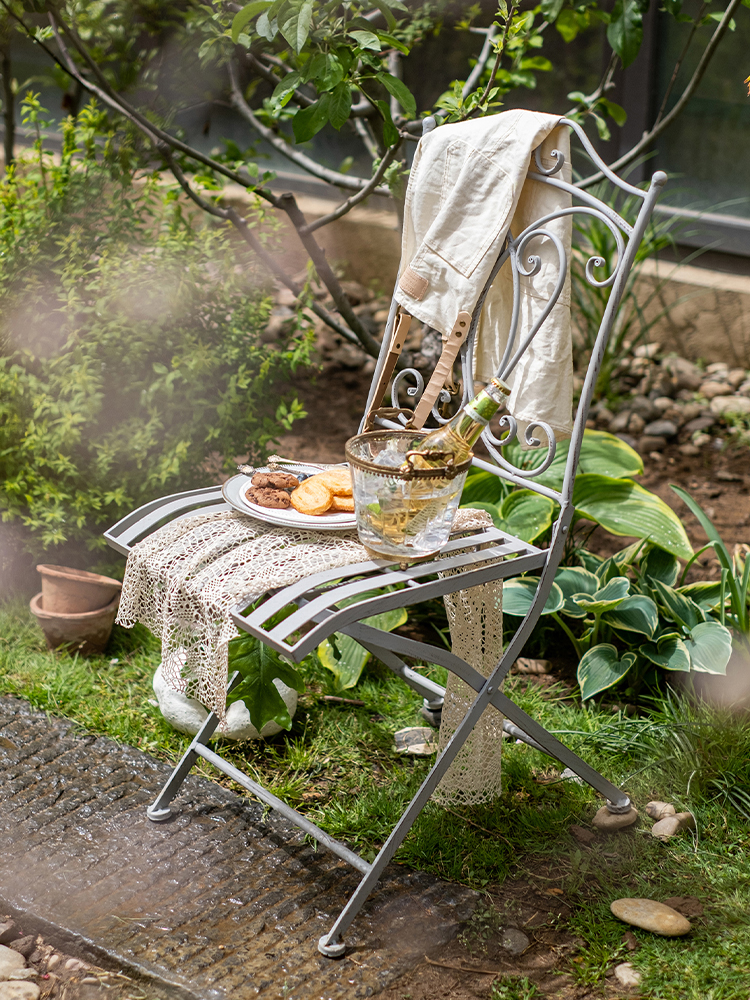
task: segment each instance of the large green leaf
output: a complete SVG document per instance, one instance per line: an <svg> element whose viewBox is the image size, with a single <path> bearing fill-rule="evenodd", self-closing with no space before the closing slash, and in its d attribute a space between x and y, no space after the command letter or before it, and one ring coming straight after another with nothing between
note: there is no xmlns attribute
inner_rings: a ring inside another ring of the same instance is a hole
<svg viewBox="0 0 750 1000"><path fill-rule="evenodd" d="M341 633L336 633L319 644L317 651L321 663L335 675L337 689L342 690L352 688L357 684L365 665L372 655L354 639ZM398 608L363 619L362 623L384 631L392 631L407 621L407 611L403 608ZM374 591L340 602L339 607L343 607L362 600L379 592Z"/></svg>
<svg viewBox="0 0 750 1000"><path fill-rule="evenodd" d="M304 682L295 668L266 646L252 636L244 634L231 640L228 645L228 663L230 673L238 670L243 678L227 697L227 705L242 700L249 712L252 723L259 732L272 720L284 729L289 730L292 724L288 709L273 682L276 677L285 684L301 693L305 690Z"/></svg>
<svg viewBox="0 0 750 1000"><path fill-rule="evenodd" d="M585 618L589 612L576 603L575 597L580 594L594 594L599 588L600 582L595 574L581 567L565 567L558 569L555 578L555 582L562 592L564 597L564 604L562 608L562 613L570 617L579 618Z"/></svg>
<svg viewBox="0 0 750 1000"><path fill-rule="evenodd" d="M584 474L577 477L574 485L573 502L578 513L594 521L615 535L647 538L654 544L683 559L690 559L693 551L682 523L677 515L667 504L654 494L628 479L618 479L596 474Z"/></svg>
<svg viewBox="0 0 750 1000"><path fill-rule="evenodd" d="M651 585L659 603L668 617L690 630L707 618L705 612L689 597L679 593L669 586L658 580L652 580Z"/></svg>
<svg viewBox="0 0 750 1000"><path fill-rule="evenodd" d="M656 643L645 643L640 646L639 653L652 662L665 669L685 672L690 670L690 655L681 637L675 633L670 633L660 637Z"/></svg>
<svg viewBox="0 0 750 1000"><path fill-rule="evenodd" d="M469 472L461 496L461 505L472 505L476 502L495 504L501 504L509 490L508 483L496 475L487 471L473 468Z"/></svg>
<svg viewBox="0 0 750 1000"><path fill-rule="evenodd" d="M693 601L705 612L716 608L720 605L722 588L721 581L699 581L677 588L677 593L689 598ZM725 589L725 600L729 596L727 587Z"/></svg>
<svg viewBox="0 0 750 1000"><path fill-rule="evenodd" d="M503 613L518 617L524 617L531 606L539 581L537 577L520 577L506 580L503 586ZM541 614L552 614L560 610L563 604L563 593L554 582Z"/></svg>
<svg viewBox="0 0 750 1000"><path fill-rule="evenodd" d="M656 631L659 619L658 610L654 602L648 597L641 595L633 595L625 599L615 608L607 612L602 616L602 620L608 625L618 630L636 633L651 639Z"/></svg>
<svg viewBox="0 0 750 1000"><path fill-rule="evenodd" d="M698 624L692 629L690 637L685 640L685 645L690 656L691 668L693 671L725 675L732 648L732 641L731 634L726 627L715 621L706 621Z"/></svg>
<svg viewBox="0 0 750 1000"><path fill-rule="evenodd" d="M653 579L659 580L673 588L678 578L680 567L677 558L671 553L657 546L651 546L642 561L640 567L641 573Z"/></svg>
<svg viewBox="0 0 750 1000"><path fill-rule="evenodd" d="M555 505L552 500L531 490L521 489L510 493L504 501L500 509L502 523L499 526L514 536L531 543L545 533L551 526Z"/></svg>
<svg viewBox="0 0 750 1000"><path fill-rule="evenodd" d="M348 83L342 82L335 86L330 93L329 116L330 123L336 130L340 130L349 118L352 102L351 95L351 91Z"/></svg>
<svg viewBox="0 0 750 1000"><path fill-rule="evenodd" d="M415 99L405 84L398 78L386 72L376 73L376 78L385 88L399 103L403 109L408 118L413 118L416 114L416 104Z"/></svg>
<svg viewBox="0 0 750 1000"><path fill-rule="evenodd" d="M586 652L579 663L577 675L583 701L611 687L624 677L636 661L636 654L629 652L625 653L620 660L617 649L612 644L605 643L595 646Z"/></svg>
<svg viewBox="0 0 750 1000"><path fill-rule="evenodd" d="M617 577L609 581L604 587L592 594L584 593L576 595L573 599L578 606L587 612L595 615L599 615L614 609L627 597L631 581L624 577Z"/></svg>
<svg viewBox="0 0 750 1000"><path fill-rule="evenodd" d="M642 460L636 451L615 435L605 432L585 429L579 461L578 474L594 474L622 478L641 474L643 470ZM562 486L570 445L570 438L557 444L555 457L549 468L533 479L558 491ZM517 442L504 448L505 457L516 466L525 469L532 469L541 464L546 455L546 448L523 449Z"/></svg>

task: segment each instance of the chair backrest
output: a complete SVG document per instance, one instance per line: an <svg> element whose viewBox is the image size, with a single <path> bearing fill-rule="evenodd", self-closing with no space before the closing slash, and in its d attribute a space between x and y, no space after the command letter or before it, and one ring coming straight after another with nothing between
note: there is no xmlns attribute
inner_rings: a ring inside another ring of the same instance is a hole
<svg viewBox="0 0 750 1000"><path fill-rule="evenodd" d="M668 177L662 171L655 172L647 189L638 189L615 174L600 158L580 125L564 117L559 124L570 126L595 166L623 195L633 197L640 206L632 226L607 203L558 176L564 163L564 153L554 149L551 154L555 162L551 169L545 169L539 148L535 151L528 177L536 182L557 188L572 197L572 204L538 219L516 236L508 236L475 307L459 353L463 386L462 406L473 396L474 352L477 328L488 291L503 266L511 267L514 305L507 345L497 375L504 380L509 377L541 329L563 289L569 264L562 242L545 228L552 220L579 214L593 217L610 229L617 251L617 258L606 278L595 278L594 269L606 266L608 261L592 255L585 267L585 280L595 287L612 287L586 371L572 432L562 488L558 491L534 480L548 468L555 457L556 443L552 427L541 421L527 425L524 432L525 445L535 449L545 446L533 433L541 428L547 439L545 460L532 469L521 469L509 463L500 449L517 438L518 428L515 419L508 414L501 418L502 438L496 437L488 427L482 437L494 463L475 458L475 464L513 483L535 491L560 503L561 515L570 505L586 420L606 348L634 259L657 199ZM394 428L405 425L427 387L422 373L412 367L397 372L391 386L392 413L383 412L373 420L371 412L395 362L391 348L398 337L399 309L394 297L361 429L369 413L371 423ZM532 328L520 340L518 306L519 275L532 276L541 268L541 257L531 254L523 265L522 257L534 240L546 237L556 249L559 267L556 284L546 307ZM430 412L435 425L446 422L437 406L451 397L444 389Z"/></svg>

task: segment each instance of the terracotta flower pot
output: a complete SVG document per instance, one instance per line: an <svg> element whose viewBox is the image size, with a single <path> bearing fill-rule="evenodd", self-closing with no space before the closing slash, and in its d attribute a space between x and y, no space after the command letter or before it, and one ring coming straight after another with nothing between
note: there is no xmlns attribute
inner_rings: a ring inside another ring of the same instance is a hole
<svg viewBox="0 0 750 1000"><path fill-rule="evenodd" d="M119 601L119 593L114 597L106 607L78 614L66 614L49 611L43 607L43 595L40 591L30 602L30 607L44 633L48 648L55 649L61 646L67 646L85 656L101 653L104 649L111 633Z"/></svg>
<svg viewBox="0 0 750 1000"><path fill-rule="evenodd" d="M120 593L122 586L120 581L93 573L68 567L44 564L39 564L37 569L42 578L42 606L45 612L63 614L78 614L103 609L109 606L115 596Z"/></svg>

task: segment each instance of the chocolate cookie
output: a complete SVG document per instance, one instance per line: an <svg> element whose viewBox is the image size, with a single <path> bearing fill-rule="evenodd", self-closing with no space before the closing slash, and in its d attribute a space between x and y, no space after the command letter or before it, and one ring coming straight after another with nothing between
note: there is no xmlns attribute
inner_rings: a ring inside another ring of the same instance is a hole
<svg viewBox="0 0 750 1000"><path fill-rule="evenodd" d="M266 487L253 486L246 491L246 497L249 501L264 507L279 509L288 509L291 505L290 495L282 489L277 489Z"/></svg>
<svg viewBox="0 0 750 1000"><path fill-rule="evenodd" d="M299 485L299 481L296 476L289 473L279 471L277 472L256 472L253 476L251 482L253 487L262 488L271 488L277 490L295 489Z"/></svg>

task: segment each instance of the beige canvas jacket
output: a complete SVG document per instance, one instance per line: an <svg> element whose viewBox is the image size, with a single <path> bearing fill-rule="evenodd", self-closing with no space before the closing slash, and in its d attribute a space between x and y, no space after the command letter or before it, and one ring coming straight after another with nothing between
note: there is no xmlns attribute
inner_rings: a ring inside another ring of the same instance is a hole
<svg viewBox="0 0 750 1000"><path fill-rule="evenodd" d="M448 336L460 310L472 312L509 231L516 239L532 221L571 205L569 194L527 178L533 151L541 144L543 165L549 170L555 162L548 152L556 148L565 154L565 166L557 176L570 182L569 133L556 116L517 109L481 119L441 126L419 140L406 194L400 275L396 298L409 313ZM558 437L569 435L572 425L572 360L569 273L560 298L509 381L513 389L508 408L522 426L539 419L549 422ZM511 269L506 262L488 294L478 330L475 357L475 379L485 383L497 373L509 332L513 299ZM523 257L535 254L542 257L542 269L534 277L520 277L520 324L515 342L517 346L551 297L559 272L556 250L545 236L532 241ZM544 226L561 240L570 261L571 224L569 215Z"/></svg>

